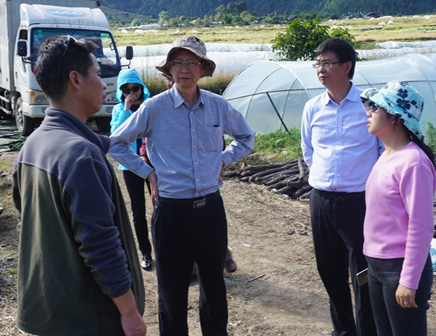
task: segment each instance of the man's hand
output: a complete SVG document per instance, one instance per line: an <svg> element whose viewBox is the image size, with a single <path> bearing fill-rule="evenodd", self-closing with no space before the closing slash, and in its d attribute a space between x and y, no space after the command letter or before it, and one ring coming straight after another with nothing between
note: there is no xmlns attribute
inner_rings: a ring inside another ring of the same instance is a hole
<svg viewBox="0 0 436 336"><path fill-rule="evenodd" d="M121 316L121 322L124 333L127 336L145 336L146 334L146 325L142 319L142 318L139 314L139 313L135 316Z"/></svg>
<svg viewBox="0 0 436 336"><path fill-rule="evenodd" d="M218 183L221 183L223 177L224 171L224 167L225 165L223 161L222 164L220 174L218 181Z"/></svg>
<svg viewBox="0 0 436 336"><path fill-rule="evenodd" d="M418 308L417 303L416 305L415 298L416 290L411 289L407 288L400 284L399 285L396 292L396 300L399 305L403 308Z"/></svg>
<svg viewBox="0 0 436 336"><path fill-rule="evenodd" d="M143 320L137 309L136 302L133 293L130 288L129 291L122 295L113 299L113 300L119 311L121 315L121 323L123 331L126 336L146 336L146 325Z"/></svg>
<svg viewBox="0 0 436 336"><path fill-rule="evenodd" d="M157 176L155 171L153 170L147 177L148 180L150 185L151 192L151 196L152 206L154 207L156 199L157 201L159 197L158 195Z"/></svg>

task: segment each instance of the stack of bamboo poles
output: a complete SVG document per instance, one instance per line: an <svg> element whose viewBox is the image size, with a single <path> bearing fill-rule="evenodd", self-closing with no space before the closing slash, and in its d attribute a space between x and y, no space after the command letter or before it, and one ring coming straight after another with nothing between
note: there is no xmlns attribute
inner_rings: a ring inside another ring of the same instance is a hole
<svg viewBox="0 0 436 336"><path fill-rule="evenodd" d="M250 182L265 185L267 189L273 192L288 195L291 199L307 200L312 188L308 183L309 169L300 156L299 158L288 162L274 163L237 169L224 174L224 178L239 177L240 181L245 182Z"/></svg>

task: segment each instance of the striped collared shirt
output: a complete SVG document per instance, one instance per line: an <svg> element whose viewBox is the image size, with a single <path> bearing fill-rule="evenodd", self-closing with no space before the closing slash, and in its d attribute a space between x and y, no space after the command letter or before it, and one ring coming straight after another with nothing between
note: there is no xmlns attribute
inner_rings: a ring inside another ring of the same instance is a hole
<svg viewBox="0 0 436 336"><path fill-rule="evenodd" d="M227 165L242 158L251 152L254 142L255 134L242 115L236 110L222 97L204 90L199 90L199 99L193 108L189 107L175 86L173 88L145 101L134 115L119 127L111 136L111 147L109 153L113 158L131 171L144 178L152 171L152 167L147 166L139 156L135 155L131 149L130 145L136 138L147 137L147 150L150 160L156 171L158 182L159 196L171 198L192 198L209 194L215 192L223 183L218 182L223 161ZM223 151L223 134L231 136L235 140Z"/></svg>

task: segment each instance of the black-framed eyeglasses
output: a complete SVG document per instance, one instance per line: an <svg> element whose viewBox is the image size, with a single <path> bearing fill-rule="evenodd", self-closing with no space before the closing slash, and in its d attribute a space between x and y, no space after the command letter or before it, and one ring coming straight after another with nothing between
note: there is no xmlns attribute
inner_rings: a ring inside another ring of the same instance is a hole
<svg viewBox="0 0 436 336"><path fill-rule="evenodd" d="M202 64L201 62L191 61L183 62L179 60L174 60L168 63L175 69L178 70L182 69L183 66L186 66L189 70L193 70L194 69L198 66Z"/></svg>
<svg viewBox="0 0 436 336"><path fill-rule="evenodd" d="M368 99L361 97L361 101L362 103L364 108L367 112L376 113L376 111L381 107L372 101Z"/></svg>
<svg viewBox="0 0 436 336"><path fill-rule="evenodd" d="M341 63L344 63L344 61L340 61L334 62L327 60L326 61L318 62L316 62L312 64L313 68L317 69L321 67L326 68L331 68L333 65Z"/></svg>
<svg viewBox="0 0 436 336"><path fill-rule="evenodd" d="M121 88L121 92L122 91L124 95L126 95L130 94L130 92L136 93L140 91L140 85L135 85L131 88L125 87Z"/></svg>
<svg viewBox="0 0 436 336"><path fill-rule="evenodd" d="M56 82L60 82L60 74L61 70L64 60L66 54L69 48L71 41L76 42L77 42L77 39L72 36L68 35L68 39L66 43L65 49L63 53L60 61L59 64L57 72Z"/></svg>

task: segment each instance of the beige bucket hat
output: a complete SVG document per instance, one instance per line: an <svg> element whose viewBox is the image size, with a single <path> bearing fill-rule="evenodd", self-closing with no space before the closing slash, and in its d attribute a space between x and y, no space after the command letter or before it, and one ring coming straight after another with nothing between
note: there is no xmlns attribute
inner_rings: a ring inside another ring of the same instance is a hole
<svg viewBox="0 0 436 336"><path fill-rule="evenodd" d="M171 77L170 68L169 62L170 62L172 54L178 50L185 49L191 52L197 56L202 59L202 63L204 66L204 74L201 76L212 76L216 66L215 62L210 59L205 55L207 51L205 45L201 40L194 36L183 36L174 41L171 45L171 48L167 55L166 59L156 66L159 71Z"/></svg>

